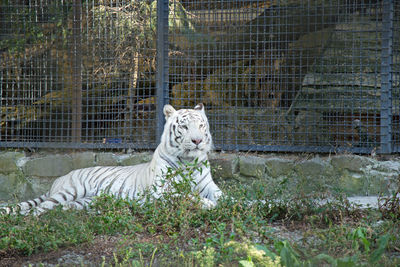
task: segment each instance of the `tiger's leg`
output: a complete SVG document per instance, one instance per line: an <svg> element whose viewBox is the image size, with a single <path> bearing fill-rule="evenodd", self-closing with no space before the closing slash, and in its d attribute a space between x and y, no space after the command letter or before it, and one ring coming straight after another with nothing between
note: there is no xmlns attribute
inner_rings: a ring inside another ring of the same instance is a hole
<svg viewBox="0 0 400 267"><path fill-rule="evenodd" d="M53 209L58 205L62 205L64 210L71 209L84 209L84 208L89 206L89 204L92 200L93 197L87 197L75 200L60 203L56 198L50 197L45 201L38 206L33 209L33 214L35 215L39 215L49 210Z"/></svg>
<svg viewBox="0 0 400 267"><path fill-rule="evenodd" d="M41 203L36 207L35 207L33 212L35 215L39 215L44 212L48 210L54 209L55 206L60 205L64 205L69 202L74 201L76 198L76 192L70 192L66 190L60 190L60 191L49 196Z"/></svg>
<svg viewBox="0 0 400 267"><path fill-rule="evenodd" d="M68 202L64 204L63 205L63 209L76 209L80 210L83 209L88 208L90 204L93 200L93 196L88 196L86 197L85 197Z"/></svg>
<svg viewBox="0 0 400 267"><path fill-rule="evenodd" d="M53 198L50 198L42 203L38 206L33 209L32 208L34 216L35 215L39 215L49 210L54 209L54 207L58 205L62 205L64 210L73 209L78 209L78 210L82 209L87 208L92 201L94 197L85 197L80 199L79 199L61 203L57 202L57 200ZM26 214L27 212L23 213L21 214Z"/></svg>
<svg viewBox="0 0 400 267"><path fill-rule="evenodd" d="M197 173L196 182L196 184L194 190L198 191L201 197L206 199L212 202L214 202L214 206L216 205L218 200L221 196L222 192L212 179L211 172L210 168L203 168L203 170L201 173Z"/></svg>

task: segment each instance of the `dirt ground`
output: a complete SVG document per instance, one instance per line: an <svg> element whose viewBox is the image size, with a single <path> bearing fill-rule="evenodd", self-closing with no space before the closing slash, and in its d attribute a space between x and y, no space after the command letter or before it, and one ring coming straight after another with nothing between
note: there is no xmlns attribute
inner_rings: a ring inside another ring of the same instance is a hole
<svg viewBox="0 0 400 267"><path fill-rule="evenodd" d="M55 251L38 253L30 256L19 255L9 251L4 252L0 251L0 266L14 267L27 266L31 265L32 267L39 266L94 266L100 266L103 261L103 256L107 259L112 259L113 254L118 246L119 241L121 237L116 237L97 237L92 243L71 247L66 247Z"/></svg>
<svg viewBox="0 0 400 267"><path fill-rule="evenodd" d="M19 255L14 253L11 251L0 251L0 267L6 266L11 267L30 266L35 267L44 266L42 267L65 266L92 266L94 267L101 266L105 259L107 263L114 263L114 252L118 252L118 249L123 248L127 241L125 235L118 235L116 236L100 236L95 238L92 243L87 243L75 246L61 248L55 251L37 253L30 256ZM298 242L302 238L307 226L300 224L295 224L285 225L278 223L274 223L269 226L274 232L273 236L289 240L292 242ZM144 236L137 236L138 242L155 243L161 242L157 236ZM163 238L164 242L168 242L167 238ZM157 264L157 258L154 263L155 267Z"/></svg>

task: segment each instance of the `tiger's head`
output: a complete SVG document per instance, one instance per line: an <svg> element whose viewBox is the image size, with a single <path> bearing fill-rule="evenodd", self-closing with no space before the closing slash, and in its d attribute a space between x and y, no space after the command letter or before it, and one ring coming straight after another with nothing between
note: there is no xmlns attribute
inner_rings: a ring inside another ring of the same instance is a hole
<svg viewBox="0 0 400 267"><path fill-rule="evenodd" d="M212 149L212 140L209 128L208 120L205 113L203 104L198 104L192 109L184 109L176 110L170 105L165 105L163 110L166 121L163 134L161 140L169 154L183 159L190 160L195 158L202 159Z"/></svg>

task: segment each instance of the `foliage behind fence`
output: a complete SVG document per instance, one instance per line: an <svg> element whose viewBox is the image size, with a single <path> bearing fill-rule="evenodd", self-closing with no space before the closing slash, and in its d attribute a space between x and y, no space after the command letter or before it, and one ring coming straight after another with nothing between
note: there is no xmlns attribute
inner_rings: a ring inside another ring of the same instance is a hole
<svg viewBox="0 0 400 267"><path fill-rule="evenodd" d="M169 102L177 108L192 107L198 102L205 102L217 149L229 150L294 151L328 152L341 151L368 153L375 151L383 153L399 152L400 138L400 13L400 4L392 0L368 0L348 1L344 0L272 1L252 0L230 1L192 0L150 1L85 0L79 1L65 0L8 1L2 0L0 10L0 87L1 93L0 147L134 148L155 148L163 123L160 105Z"/></svg>

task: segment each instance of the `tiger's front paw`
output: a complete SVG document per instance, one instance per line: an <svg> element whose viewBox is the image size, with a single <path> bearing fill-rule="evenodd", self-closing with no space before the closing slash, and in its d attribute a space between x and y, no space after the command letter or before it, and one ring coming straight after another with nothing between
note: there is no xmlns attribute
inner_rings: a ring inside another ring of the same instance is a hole
<svg viewBox="0 0 400 267"><path fill-rule="evenodd" d="M215 192L214 195L214 200L217 201L218 201L218 200L222 195L223 194L221 190L219 190Z"/></svg>
<svg viewBox="0 0 400 267"><path fill-rule="evenodd" d="M216 207L216 202L215 202L211 200L206 198L202 198L201 200L202 208L204 209L208 209L206 210L212 209Z"/></svg>

